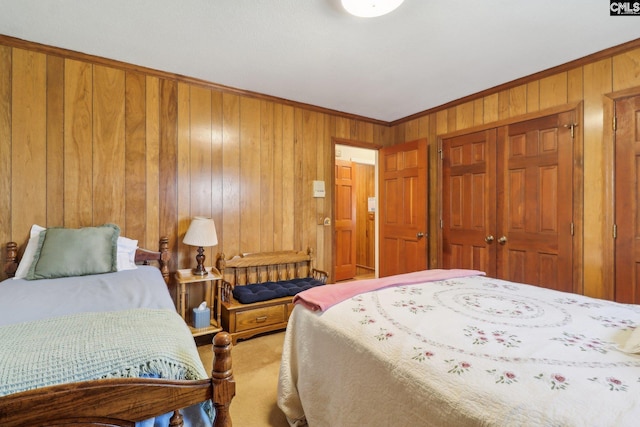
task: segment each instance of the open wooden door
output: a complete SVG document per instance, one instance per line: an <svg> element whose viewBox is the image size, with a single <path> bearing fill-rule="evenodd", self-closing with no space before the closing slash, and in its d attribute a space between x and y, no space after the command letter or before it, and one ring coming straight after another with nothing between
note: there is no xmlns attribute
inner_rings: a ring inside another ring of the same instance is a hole
<svg viewBox="0 0 640 427"><path fill-rule="evenodd" d="M356 275L356 197L354 185L355 183L355 168L353 162L336 159L335 168L335 233L336 255L335 254L336 263L334 271L336 281L351 279Z"/></svg>
<svg viewBox="0 0 640 427"><path fill-rule="evenodd" d="M379 244L380 258L380 277L422 270L428 268L427 237L427 206L428 202L427 139L421 139L381 149L379 156L379 210L380 232Z"/></svg>

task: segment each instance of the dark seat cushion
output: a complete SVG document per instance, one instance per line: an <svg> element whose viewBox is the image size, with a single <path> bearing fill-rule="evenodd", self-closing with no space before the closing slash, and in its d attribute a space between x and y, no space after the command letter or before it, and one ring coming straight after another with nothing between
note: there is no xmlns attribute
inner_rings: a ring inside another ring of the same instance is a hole
<svg viewBox="0 0 640 427"><path fill-rule="evenodd" d="M302 291L316 286L323 285L323 283L313 278L299 278L286 281L271 282L267 282L234 287L233 291L233 295L235 299L244 304L254 303L287 296L293 296Z"/></svg>

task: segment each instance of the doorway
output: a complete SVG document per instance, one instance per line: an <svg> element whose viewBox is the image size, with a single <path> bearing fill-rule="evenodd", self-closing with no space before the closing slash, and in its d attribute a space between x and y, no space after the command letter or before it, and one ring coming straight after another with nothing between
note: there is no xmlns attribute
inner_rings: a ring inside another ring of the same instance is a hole
<svg viewBox="0 0 640 427"><path fill-rule="evenodd" d="M377 205L377 150L342 144L335 144L335 168L334 183L335 187L334 206L334 221L335 229L334 240L335 248L334 273L336 282L350 280L377 277L377 219L376 215Z"/></svg>

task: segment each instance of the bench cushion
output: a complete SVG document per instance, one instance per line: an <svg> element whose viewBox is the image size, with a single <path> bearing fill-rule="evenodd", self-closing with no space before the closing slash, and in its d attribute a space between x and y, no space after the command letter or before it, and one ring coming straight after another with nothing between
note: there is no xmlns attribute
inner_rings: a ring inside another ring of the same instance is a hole
<svg viewBox="0 0 640 427"><path fill-rule="evenodd" d="M254 303L287 296L293 296L302 291L316 286L323 285L323 283L313 278L298 278L285 281L269 282L239 286L235 286L233 290L233 295L235 299L244 304Z"/></svg>

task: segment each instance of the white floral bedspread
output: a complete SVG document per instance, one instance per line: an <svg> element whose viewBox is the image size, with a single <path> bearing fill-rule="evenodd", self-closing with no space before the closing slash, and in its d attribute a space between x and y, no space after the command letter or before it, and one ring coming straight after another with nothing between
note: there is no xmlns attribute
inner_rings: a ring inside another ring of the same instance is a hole
<svg viewBox="0 0 640 427"><path fill-rule="evenodd" d="M640 355L630 355L617 350L640 323L640 306L620 304L479 276L394 287L355 296L323 312L312 312L298 305L294 310L286 333L279 383L279 404L292 425L331 426L444 425L469 426L627 426L638 425L640 418Z"/></svg>

